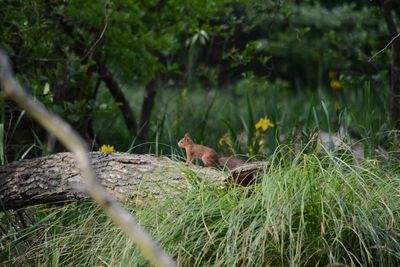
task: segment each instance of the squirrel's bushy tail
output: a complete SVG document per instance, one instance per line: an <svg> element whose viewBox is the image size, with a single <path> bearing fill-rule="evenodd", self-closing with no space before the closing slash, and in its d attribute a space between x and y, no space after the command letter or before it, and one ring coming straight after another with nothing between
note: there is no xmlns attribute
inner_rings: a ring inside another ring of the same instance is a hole
<svg viewBox="0 0 400 267"><path fill-rule="evenodd" d="M244 160L232 156L230 157L220 157L218 160L219 165L222 167L226 168L230 170L234 169L246 163Z"/></svg>

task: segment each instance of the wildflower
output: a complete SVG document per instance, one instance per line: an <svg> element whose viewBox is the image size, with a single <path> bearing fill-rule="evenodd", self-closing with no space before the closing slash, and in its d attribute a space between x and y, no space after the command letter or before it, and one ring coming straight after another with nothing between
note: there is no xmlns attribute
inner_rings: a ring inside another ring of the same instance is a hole
<svg viewBox="0 0 400 267"><path fill-rule="evenodd" d="M261 118L260 119L255 126L257 130L258 129L260 128L264 131L265 131L270 127L274 127L274 125L267 116L265 116Z"/></svg>
<svg viewBox="0 0 400 267"><path fill-rule="evenodd" d="M330 83L330 87L335 90L339 90L343 88L344 87L344 83L338 80L334 79L335 80L331 80Z"/></svg>
<svg viewBox="0 0 400 267"><path fill-rule="evenodd" d="M99 151L105 153L110 153L115 152L115 150L114 146L107 145L103 144L100 148Z"/></svg>

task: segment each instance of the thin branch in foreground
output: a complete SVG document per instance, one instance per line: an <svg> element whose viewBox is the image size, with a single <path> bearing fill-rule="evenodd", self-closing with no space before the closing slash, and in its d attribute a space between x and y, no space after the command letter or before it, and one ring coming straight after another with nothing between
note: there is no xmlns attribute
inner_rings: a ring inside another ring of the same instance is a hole
<svg viewBox="0 0 400 267"><path fill-rule="evenodd" d="M372 60L373 59L378 55L387 49L396 39L400 37L400 33L397 34L397 35L390 40L386 46L371 57L368 60L368 62L371 62Z"/></svg>
<svg viewBox="0 0 400 267"><path fill-rule="evenodd" d="M85 180L85 190L110 217L128 236L150 262L155 266L176 266L176 264L153 240L150 236L136 221L133 216L118 203L102 186L97 179L88 156L88 150L87 145L83 140L72 128L72 127L57 116L50 112L42 105L34 101L32 97L27 94L16 80L12 72L8 57L0 49L0 84L5 95L15 101L19 106L25 110L48 131L56 136L63 145L74 154L76 161L80 168L82 175Z"/></svg>

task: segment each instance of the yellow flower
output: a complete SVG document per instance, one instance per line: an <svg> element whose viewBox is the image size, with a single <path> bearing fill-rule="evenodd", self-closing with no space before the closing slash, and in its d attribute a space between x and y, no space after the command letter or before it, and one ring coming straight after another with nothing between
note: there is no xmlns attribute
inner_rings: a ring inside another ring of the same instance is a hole
<svg viewBox="0 0 400 267"><path fill-rule="evenodd" d="M344 87L344 83L338 80L334 79L335 80L331 80L330 83L330 87L335 90L338 90L343 88Z"/></svg>
<svg viewBox="0 0 400 267"><path fill-rule="evenodd" d="M274 125L267 116L265 116L261 118L260 119L255 126L256 128L257 129L262 128L263 131L265 131L270 127L274 127Z"/></svg>
<svg viewBox="0 0 400 267"><path fill-rule="evenodd" d="M100 148L99 151L105 153L110 153L115 152L115 150L114 146L107 145L103 144Z"/></svg>

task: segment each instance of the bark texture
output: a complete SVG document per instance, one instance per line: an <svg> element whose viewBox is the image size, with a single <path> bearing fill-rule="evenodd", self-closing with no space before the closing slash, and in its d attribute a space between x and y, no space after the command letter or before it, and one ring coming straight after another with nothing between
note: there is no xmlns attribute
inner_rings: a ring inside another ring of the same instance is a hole
<svg viewBox="0 0 400 267"><path fill-rule="evenodd" d="M189 185L186 179L189 170L194 175L204 175L204 178L220 183L226 179L229 175L214 169L195 166L188 167L164 157L158 157L150 155L142 155L123 153L110 153L92 152L90 154L94 168L98 178L108 191L121 200L132 197L160 196L164 193L173 193L170 191L182 190ZM78 199L87 197L84 191L83 181L76 163L71 153L58 153L50 156L15 162L6 165L0 166L0 201L3 209L16 209L31 205Z"/></svg>

